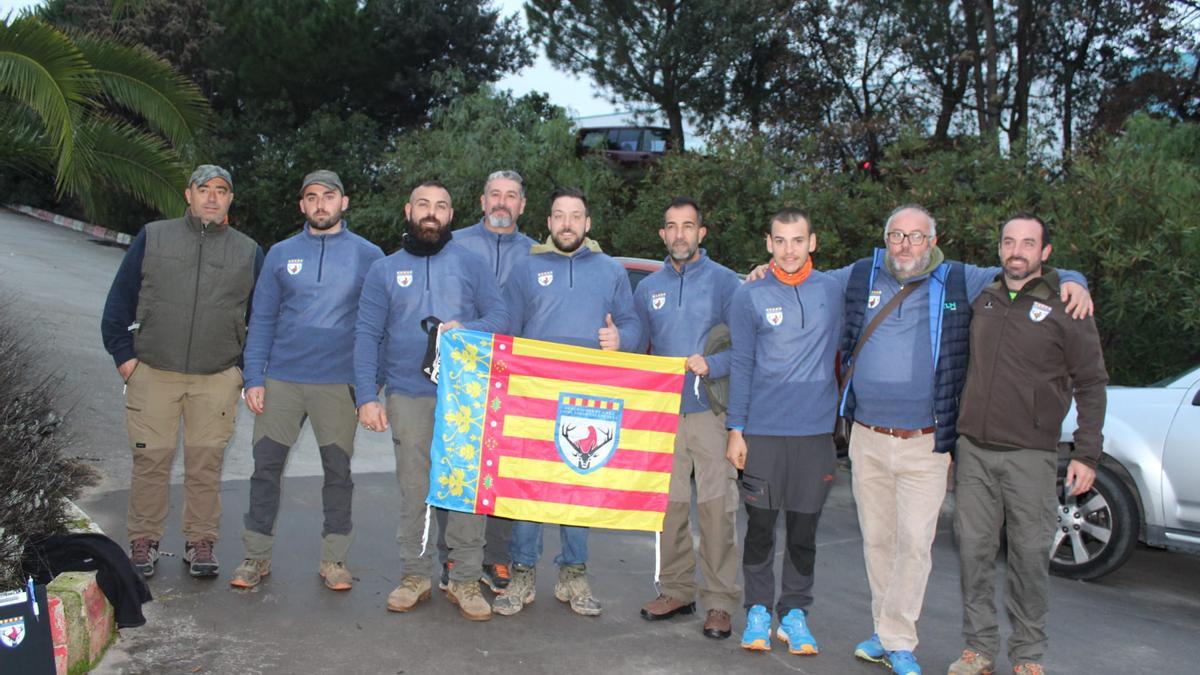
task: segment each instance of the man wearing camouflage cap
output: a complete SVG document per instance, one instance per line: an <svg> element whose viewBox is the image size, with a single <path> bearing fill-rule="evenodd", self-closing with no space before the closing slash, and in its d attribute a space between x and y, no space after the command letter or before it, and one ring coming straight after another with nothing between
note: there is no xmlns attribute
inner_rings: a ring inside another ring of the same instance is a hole
<svg viewBox="0 0 1200 675"><path fill-rule="evenodd" d="M106 299L101 328L104 343L126 385L126 418L133 459L127 521L132 563L146 577L153 575L167 515L169 482L182 416L185 471L183 525L185 548L183 559L193 577L216 576L219 566L213 550L218 534L220 513L219 484L224 451L233 432L242 377L239 363L247 329L246 320L251 295L264 255L254 240L228 226L227 215L233 196L233 181L228 171L216 165L201 165L193 171L184 194L189 206L183 217L149 223L139 232L122 261Z"/></svg>
<svg viewBox="0 0 1200 675"><path fill-rule="evenodd" d="M306 419L310 420L325 474L322 494L324 517L319 575L330 590L350 590L354 578L344 564L353 535L351 503L353 492L350 464L357 425L352 348L359 296L368 267L384 255L379 247L351 232L342 216L349 203L339 176L330 170L316 170L303 178L298 205L306 220L302 231L270 248L255 293L244 357L247 407L256 415L253 436L254 471L251 477L249 507L244 519L244 559L229 582L236 588L252 588L269 574L284 465Z"/></svg>

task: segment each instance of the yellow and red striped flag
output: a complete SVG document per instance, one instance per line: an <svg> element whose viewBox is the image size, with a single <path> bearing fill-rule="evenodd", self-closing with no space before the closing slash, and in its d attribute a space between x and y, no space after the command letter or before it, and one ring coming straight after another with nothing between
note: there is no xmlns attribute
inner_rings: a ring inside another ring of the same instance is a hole
<svg viewBox="0 0 1200 675"><path fill-rule="evenodd" d="M453 510L496 515L513 519L603 528L660 531L666 508L684 373L684 359L606 351L460 329L447 332L439 338L441 363L433 442L429 504Z"/></svg>

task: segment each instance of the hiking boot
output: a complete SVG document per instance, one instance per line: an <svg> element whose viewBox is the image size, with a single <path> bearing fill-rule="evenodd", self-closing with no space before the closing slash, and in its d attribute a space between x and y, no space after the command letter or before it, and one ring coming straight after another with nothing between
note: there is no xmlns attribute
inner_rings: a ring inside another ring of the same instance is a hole
<svg viewBox="0 0 1200 675"><path fill-rule="evenodd" d="M324 579L325 586L331 590L340 591L350 590L353 583L353 579L352 575L342 562L324 561L320 561L319 572L320 577Z"/></svg>
<svg viewBox="0 0 1200 675"><path fill-rule="evenodd" d="M770 640L771 614L763 605L754 605L747 612L746 626L741 639L742 648L755 651L771 651Z"/></svg>
<svg viewBox="0 0 1200 675"><path fill-rule="evenodd" d="M448 561L443 564L438 586L440 591L446 591L450 582L450 572L454 565L454 561Z"/></svg>
<svg viewBox="0 0 1200 675"><path fill-rule="evenodd" d="M649 621L655 621L668 619L677 615L689 615L695 612L695 603L683 601L661 593L657 598L644 605L640 611L641 617Z"/></svg>
<svg viewBox="0 0 1200 675"><path fill-rule="evenodd" d="M186 542L183 561L189 565L189 574L195 578L215 576L218 574L219 564L213 549L215 542L207 539L190 542Z"/></svg>
<svg viewBox="0 0 1200 675"><path fill-rule="evenodd" d="M390 593L387 599L387 610L394 612L406 612L410 610L420 602L429 598L431 594L431 582L427 576L407 575L402 578L400 585Z"/></svg>
<svg viewBox="0 0 1200 675"><path fill-rule="evenodd" d="M723 610L717 609L708 609L706 620L703 626L703 634L707 637L714 639L725 639L731 636L731 617L729 613Z"/></svg>
<svg viewBox="0 0 1200 675"><path fill-rule="evenodd" d="M271 560L244 559L240 565L236 568L230 581L231 587L246 589L252 588L258 585L264 577L269 575Z"/></svg>
<svg viewBox="0 0 1200 675"><path fill-rule="evenodd" d="M480 581L485 584L496 594L504 594L511 581L511 576L508 565L503 563L498 563L493 565L483 565L483 572Z"/></svg>
<svg viewBox="0 0 1200 675"><path fill-rule="evenodd" d="M462 582L451 580L448 584L446 592L447 598L459 607L460 614L467 619L473 621L488 621L491 617L491 607L484 598L477 582Z"/></svg>
<svg viewBox="0 0 1200 675"><path fill-rule="evenodd" d="M535 568L514 564L512 569L513 573L510 583L504 594L497 597L494 601L492 611L497 614L508 616L518 613L525 605L532 604L535 598L536 584Z"/></svg>
<svg viewBox="0 0 1200 675"><path fill-rule="evenodd" d="M921 675L921 669L912 652L907 650L886 651L885 662L891 669L894 675Z"/></svg>
<svg viewBox="0 0 1200 675"><path fill-rule="evenodd" d="M819 653L817 642L806 624L806 613L800 609L792 609L785 615L776 631L777 637L783 642L787 644L789 653L800 655L815 655Z"/></svg>
<svg viewBox="0 0 1200 675"><path fill-rule="evenodd" d="M571 609L578 614L586 616L597 616L601 614L602 608L600 603L592 594L586 572L586 565L564 565L559 568L559 575L554 592L556 599L562 602L569 603Z"/></svg>
<svg viewBox="0 0 1200 675"><path fill-rule="evenodd" d="M155 566L160 556L159 551L159 542L146 538L138 538L130 542L130 562L145 579L154 576Z"/></svg>
<svg viewBox="0 0 1200 675"><path fill-rule="evenodd" d="M1014 666L1013 671L1014 675L1045 675L1044 667L1040 664L1031 662L1026 662Z"/></svg>
<svg viewBox="0 0 1200 675"><path fill-rule="evenodd" d="M995 665L993 661L970 649L964 649L960 657L948 667L948 675L993 675Z"/></svg>
<svg viewBox="0 0 1200 675"><path fill-rule="evenodd" d="M882 663L886 653L879 639L877 634L873 634L870 638L859 643L856 647L854 653L854 657L874 663Z"/></svg>

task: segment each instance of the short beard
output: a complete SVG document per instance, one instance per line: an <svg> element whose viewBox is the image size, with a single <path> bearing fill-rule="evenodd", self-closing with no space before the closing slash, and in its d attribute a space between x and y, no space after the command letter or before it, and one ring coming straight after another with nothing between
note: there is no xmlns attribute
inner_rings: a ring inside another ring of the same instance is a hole
<svg viewBox="0 0 1200 675"><path fill-rule="evenodd" d="M670 257L677 262L685 263L693 259L698 251L698 247L690 248L683 252L678 252L672 247L670 250Z"/></svg>
<svg viewBox="0 0 1200 675"><path fill-rule="evenodd" d="M917 275L928 266L932 258L932 247L923 254L914 260L910 267L901 265L894 257L891 262L895 270L906 278Z"/></svg>
<svg viewBox="0 0 1200 675"><path fill-rule="evenodd" d="M327 231L333 227L341 221L341 211L338 211L331 214L325 219L318 221L309 220L307 221L310 228L319 231Z"/></svg>
<svg viewBox="0 0 1200 675"><path fill-rule="evenodd" d="M1040 273L1041 267L1040 262L1027 266L1023 272L1010 272L1007 263L1009 262L1005 260L1004 271L1005 277L1014 281L1020 281L1028 278L1036 274Z"/></svg>
<svg viewBox="0 0 1200 675"><path fill-rule="evenodd" d="M509 229L514 223L514 219L511 213L507 209L501 208L493 210L487 217L487 221L490 226L495 229Z"/></svg>
<svg viewBox="0 0 1200 675"><path fill-rule="evenodd" d="M583 244L586 235L579 237L569 248L561 242L558 236L552 234L551 238L553 243L558 250L564 253L572 253L580 248Z"/></svg>

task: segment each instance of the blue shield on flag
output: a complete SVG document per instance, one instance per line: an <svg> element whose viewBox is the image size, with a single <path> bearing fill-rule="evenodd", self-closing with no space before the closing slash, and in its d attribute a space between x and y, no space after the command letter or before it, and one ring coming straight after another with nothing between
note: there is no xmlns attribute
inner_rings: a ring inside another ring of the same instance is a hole
<svg viewBox="0 0 1200 675"><path fill-rule="evenodd" d="M602 468L614 454L618 446L623 406L623 400L569 393L560 393L554 431L555 445L562 460L577 473L587 474Z"/></svg>

